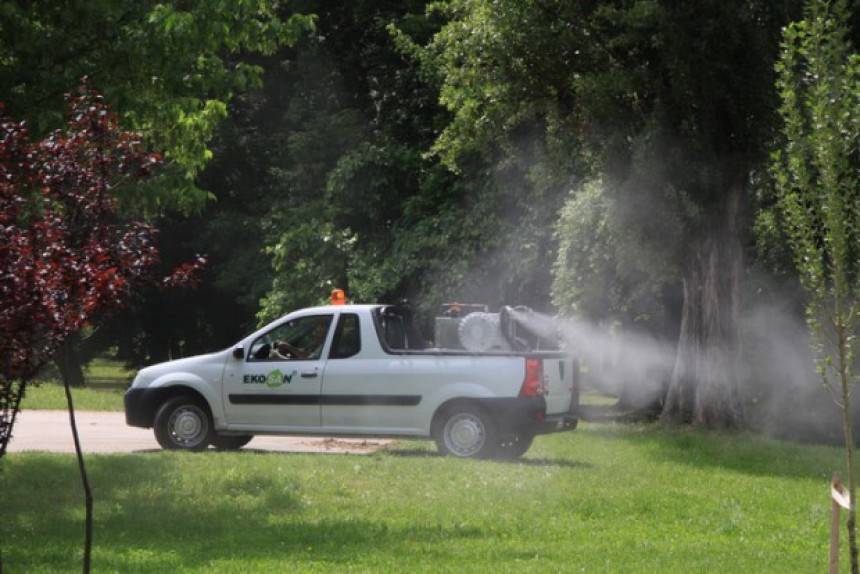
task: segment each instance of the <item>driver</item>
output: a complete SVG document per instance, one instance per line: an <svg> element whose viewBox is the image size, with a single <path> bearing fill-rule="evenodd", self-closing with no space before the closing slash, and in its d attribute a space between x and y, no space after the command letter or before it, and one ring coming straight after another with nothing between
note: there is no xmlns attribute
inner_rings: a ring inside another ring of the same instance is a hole
<svg viewBox="0 0 860 574"><path fill-rule="evenodd" d="M284 360L292 358L306 358L310 355L306 350L293 345L286 341L280 340L274 342L270 351L269 356L271 358L283 359Z"/></svg>
<svg viewBox="0 0 860 574"><path fill-rule="evenodd" d="M274 342L269 354L270 358L287 359L316 359L321 355L328 329L326 323L319 323L314 328L309 337L310 344L307 346L314 350L309 350L298 346L284 340L279 340Z"/></svg>

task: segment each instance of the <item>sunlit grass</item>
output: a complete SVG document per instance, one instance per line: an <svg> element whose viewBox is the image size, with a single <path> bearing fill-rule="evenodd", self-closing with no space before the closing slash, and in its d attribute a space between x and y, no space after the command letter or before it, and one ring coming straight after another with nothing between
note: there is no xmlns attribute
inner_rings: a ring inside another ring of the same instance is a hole
<svg viewBox="0 0 860 574"><path fill-rule="evenodd" d="M123 411L123 395L124 391L116 388L102 389L88 387L86 388L73 388L72 393L75 409L83 411ZM64 388L61 383L49 382L28 385L21 407L24 410L67 410L67 400Z"/></svg>
<svg viewBox="0 0 860 574"><path fill-rule="evenodd" d="M123 395L133 374L126 370L121 362L105 358L96 358L84 372L87 387L81 388L72 388L72 395L76 410L107 411L123 411ZM22 404L22 409L43 410L67 409L67 401L64 388L56 373L49 371L49 375L43 377L35 382L28 384Z"/></svg>
<svg viewBox="0 0 860 574"><path fill-rule="evenodd" d="M540 437L522 462L463 461L436 456L430 442L406 442L372 456L257 453L252 447L236 453L208 452L195 455L165 452L87 457L96 498L95 571L150 572L715 572L822 572L827 560L830 473L841 466L840 449L793 445L747 435L720 435L664 430L656 426L585 425L574 433ZM11 452L3 461L0 489L4 494L0 532L5 564L9 571L73 571L77 568L84 510L72 455Z"/></svg>
<svg viewBox="0 0 860 574"><path fill-rule="evenodd" d="M102 387L109 388L123 388L127 387L134 375L134 371L128 370L121 361L119 361L104 357L99 357L90 362L87 366L84 372L86 380L88 385L98 388Z"/></svg>
<svg viewBox="0 0 860 574"><path fill-rule="evenodd" d="M102 390L94 388L72 388L72 396L76 410L105 411L123 411L123 391L115 388ZM22 404L22 410L64 410L68 407L64 388L61 384L52 382L44 382L44 383L28 385Z"/></svg>

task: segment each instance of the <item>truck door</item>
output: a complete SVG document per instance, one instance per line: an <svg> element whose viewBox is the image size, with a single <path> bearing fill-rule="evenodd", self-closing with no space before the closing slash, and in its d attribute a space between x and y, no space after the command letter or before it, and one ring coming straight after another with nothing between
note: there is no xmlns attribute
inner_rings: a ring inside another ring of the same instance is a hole
<svg viewBox="0 0 860 574"><path fill-rule="evenodd" d="M323 352L328 344L333 316L326 314L297 318L277 325L253 341L244 359L229 362L225 370L223 387L225 411L228 423L257 428L319 427L321 419L320 395L325 363Z"/></svg>
<svg viewBox="0 0 860 574"><path fill-rule="evenodd" d="M422 390L426 390L428 374L414 356L404 357L384 354L380 348L373 325L355 313L344 312L340 316L335 330L323 385L322 424L326 431L361 434L372 433L376 429L405 434L420 434L423 420L416 411L422 399Z"/></svg>

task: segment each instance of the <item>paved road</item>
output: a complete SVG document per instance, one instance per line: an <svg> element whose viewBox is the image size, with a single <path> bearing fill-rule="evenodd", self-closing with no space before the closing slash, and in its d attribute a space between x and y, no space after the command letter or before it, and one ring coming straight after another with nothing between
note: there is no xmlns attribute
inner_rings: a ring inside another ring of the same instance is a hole
<svg viewBox="0 0 860 574"><path fill-rule="evenodd" d="M76 414L78 431L84 452L101 453L124 453L160 450L151 430L126 426L123 413L82 411ZM68 413L64 411L24 410L18 415L12 439L8 448L8 452L38 451L57 452L75 452ZM336 439L321 437L282 437L256 436L245 449L288 452L370 453L390 444L391 440Z"/></svg>

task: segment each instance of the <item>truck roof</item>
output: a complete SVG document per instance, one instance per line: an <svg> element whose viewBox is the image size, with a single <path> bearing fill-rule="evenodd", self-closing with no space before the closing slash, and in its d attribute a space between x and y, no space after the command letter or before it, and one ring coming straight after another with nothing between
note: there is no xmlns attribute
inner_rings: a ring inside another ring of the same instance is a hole
<svg viewBox="0 0 860 574"><path fill-rule="evenodd" d="M347 310L368 311L388 306L389 305L377 304L346 304L344 305L324 305L297 309L285 314L284 316L297 312L329 312L341 310Z"/></svg>

